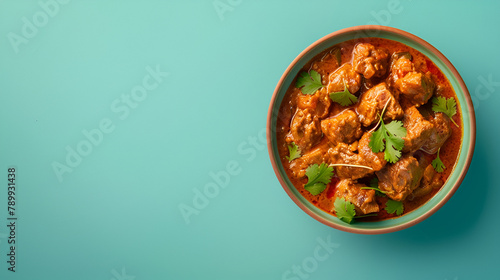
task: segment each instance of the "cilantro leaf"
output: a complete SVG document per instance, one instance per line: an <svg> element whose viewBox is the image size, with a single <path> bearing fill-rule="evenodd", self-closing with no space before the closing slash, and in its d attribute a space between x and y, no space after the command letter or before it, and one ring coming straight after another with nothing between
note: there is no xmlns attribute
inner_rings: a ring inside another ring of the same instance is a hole
<svg viewBox="0 0 500 280"><path fill-rule="evenodd" d="M382 152L385 148L384 135L385 130L384 130L380 128L378 130L374 131L370 137L369 147L371 148L374 153Z"/></svg>
<svg viewBox="0 0 500 280"><path fill-rule="evenodd" d="M293 142L292 142L288 145L289 155L290 156L286 156L286 159L290 162L295 159L301 157L301 152L297 145Z"/></svg>
<svg viewBox="0 0 500 280"><path fill-rule="evenodd" d="M397 162L401 156L401 151L404 146L404 140L401 138L406 136L407 132L406 128L404 128L402 121L393 121L385 126L381 115L380 120L380 126L370 137L369 147L371 148L374 153L377 153L385 150L384 159L391 163Z"/></svg>
<svg viewBox="0 0 500 280"><path fill-rule="evenodd" d="M434 97L432 100L433 105L432 106L432 110L435 112L441 112L447 115L454 124L458 127L458 124L454 121L452 117L457 113L456 105L456 101L453 97L447 98L439 96L440 97Z"/></svg>
<svg viewBox="0 0 500 280"><path fill-rule="evenodd" d="M314 184L306 186L303 187L313 195L317 195L323 192L326 188L326 184L320 183L314 183Z"/></svg>
<svg viewBox="0 0 500 280"><path fill-rule="evenodd" d="M310 185L319 182L326 184L330 183L331 178L333 175L333 167L329 167L326 163L320 163L322 164L318 166L318 164L314 164L310 166L306 169L306 176L307 176L309 180L307 184L305 185Z"/></svg>
<svg viewBox="0 0 500 280"><path fill-rule="evenodd" d="M397 215L401 215L404 211L404 206L402 202L389 199L386 203L386 205L385 210L390 214L392 214L396 212Z"/></svg>
<svg viewBox="0 0 500 280"><path fill-rule="evenodd" d="M296 88L301 88L302 93L308 95L313 95L316 91L324 86L321 81L321 77L319 73L311 69L310 73L304 71L300 73L295 84Z"/></svg>
<svg viewBox="0 0 500 280"><path fill-rule="evenodd" d="M397 121L392 121L392 122L386 125L385 125L387 129L389 132L397 137L401 138L406 136L407 132L406 128L404 128L403 124L401 121L395 120Z"/></svg>
<svg viewBox="0 0 500 280"><path fill-rule="evenodd" d="M351 202L347 201L343 198L339 198L337 197L334 203L334 207L336 216L341 220L347 223L351 223L356 213L355 211L355 207Z"/></svg>
<svg viewBox="0 0 500 280"><path fill-rule="evenodd" d="M317 195L324 191L326 184L330 183L331 179L333 175L333 167L329 167L326 163L321 163L321 165L315 164L311 165L307 168L305 173L308 178L308 182L304 186L305 189L309 191L313 195Z"/></svg>
<svg viewBox="0 0 500 280"><path fill-rule="evenodd" d="M370 187L374 188L378 188L379 179L376 177L375 177L371 179L370 182Z"/></svg>
<svg viewBox="0 0 500 280"><path fill-rule="evenodd" d="M386 142L386 147L384 157L384 159L391 163L394 163L398 161L401 156L401 151L404 146L404 140L388 131L387 137L385 138Z"/></svg>
<svg viewBox="0 0 500 280"><path fill-rule="evenodd" d="M441 160L439 156L440 148L439 148L437 153L437 157L431 162L431 164L435 170L439 173L443 172L445 168L446 168L444 164Z"/></svg>
<svg viewBox="0 0 500 280"><path fill-rule="evenodd" d="M433 107L432 105L432 110L436 112L440 112L444 113L451 118L451 116L455 115L456 113L456 103L454 99L452 97L448 99L444 97L438 96L439 97L435 97L432 99Z"/></svg>
<svg viewBox="0 0 500 280"><path fill-rule="evenodd" d="M347 106L351 105L356 102L358 100L356 96L350 93L346 85L344 83L344 91L340 92L334 92L329 94L330 98L333 102L336 102L343 106Z"/></svg>

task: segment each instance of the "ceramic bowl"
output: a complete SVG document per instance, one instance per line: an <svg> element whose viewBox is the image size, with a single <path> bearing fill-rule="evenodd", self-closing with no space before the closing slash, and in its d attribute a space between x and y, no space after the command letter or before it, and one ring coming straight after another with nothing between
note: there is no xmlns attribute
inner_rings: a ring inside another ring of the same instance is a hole
<svg viewBox="0 0 500 280"><path fill-rule="evenodd" d="M343 29L332 33L320 39L309 46L296 57L283 74L276 87L269 108L267 122L267 135L268 149L271 162L277 177L283 188L292 200L304 211L315 219L331 227L348 232L364 234L376 234L393 232L410 227L424 220L433 214L447 202L457 190L465 176L472 158L475 144L475 116L471 98L466 86L458 72L446 57L433 46L417 36L395 28L371 25L366 25ZM313 205L298 192L288 178L280 159L278 152L276 134L277 113L286 91L298 73L304 66L308 62L324 50L342 42L353 39L367 37L378 37L397 41L407 45L421 52L436 64L447 78L454 90L458 99L458 109L462 111L463 131L463 141L461 146L457 163L448 179L440 190L427 202L417 209L400 217L374 222L357 222L350 224L344 223L334 216L327 213Z"/></svg>

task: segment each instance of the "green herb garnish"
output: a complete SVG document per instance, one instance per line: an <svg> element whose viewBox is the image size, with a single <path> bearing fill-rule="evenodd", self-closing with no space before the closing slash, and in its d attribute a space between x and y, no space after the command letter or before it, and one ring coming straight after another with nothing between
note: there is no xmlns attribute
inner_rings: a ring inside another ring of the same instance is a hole
<svg viewBox="0 0 500 280"><path fill-rule="evenodd" d="M389 214L397 213L395 214L400 215L404 212L404 206L402 202L389 199L386 203L385 211L386 210Z"/></svg>
<svg viewBox="0 0 500 280"><path fill-rule="evenodd" d="M339 198L337 197L334 203L334 207L337 218L347 223L351 223L356 213L355 211L355 207L351 202L347 201L343 198Z"/></svg>
<svg viewBox="0 0 500 280"><path fill-rule="evenodd" d="M458 127L458 124L454 121L452 117L457 113L456 105L456 101L453 97L447 98L439 96L440 97L434 97L432 100L433 105L432 106L432 110L435 112L441 112L447 115L454 124Z"/></svg>
<svg viewBox="0 0 500 280"><path fill-rule="evenodd" d="M446 168L444 164L441 160L439 156L440 148L439 148L437 153L437 157L431 162L431 164L436 171L440 173Z"/></svg>
<svg viewBox="0 0 500 280"><path fill-rule="evenodd" d="M329 94L331 100L338 103L343 106L348 106L353 104L358 101L357 97L350 93L346 85L344 83L344 91L340 92L334 92Z"/></svg>
<svg viewBox="0 0 500 280"><path fill-rule="evenodd" d="M329 167L326 163L321 163L321 165L315 164L311 165L307 168L305 173L308 178L308 182L304 186L305 189L309 191L313 195L317 195L325 190L326 186L330 182L333 175L333 167Z"/></svg>
<svg viewBox="0 0 500 280"><path fill-rule="evenodd" d="M298 158L301 157L301 152L297 145L293 142L292 142L288 145L289 155L290 156L286 156L286 159L290 162L293 160Z"/></svg>
<svg viewBox="0 0 500 280"><path fill-rule="evenodd" d="M347 223L351 223L354 218L362 218L374 216L378 215L375 213L360 216L356 216L356 213L354 204L342 198L337 197L334 203L334 208L336 216L341 220Z"/></svg>
<svg viewBox="0 0 500 280"><path fill-rule="evenodd" d="M310 73L304 71L300 73L299 77L297 78L296 85L295 83L296 88L301 88L302 93L308 95L313 95L316 91L324 86L321 81L321 75L317 72L311 69Z"/></svg>
<svg viewBox="0 0 500 280"><path fill-rule="evenodd" d="M383 110L379 120L380 127L374 132L372 134L370 138L369 146L375 154L376 153L381 152L385 150L384 159L391 163L397 162L401 156L401 151L404 146L404 142L403 137L405 137L407 133L406 129L401 121L393 121L385 126L383 119L383 115L390 100L386 104Z"/></svg>

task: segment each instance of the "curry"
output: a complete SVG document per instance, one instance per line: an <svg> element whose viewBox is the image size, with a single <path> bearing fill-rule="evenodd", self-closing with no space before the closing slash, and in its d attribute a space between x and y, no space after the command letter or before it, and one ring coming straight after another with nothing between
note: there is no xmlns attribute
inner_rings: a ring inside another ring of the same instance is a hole
<svg viewBox="0 0 500 280"><path fill-rule="evenodd" d="M319 208L347 222L354 220L367 221L377 221L396 217L408 213L422 205L438 192L450 175L456 163L462 140L462 117L455 93L446 77L433 62L420 52L399 42L380 38L367 38L343 42L324 51L304 66L288 89L279 109L276 134L281 161L289 178L301 195Z"/></svg>

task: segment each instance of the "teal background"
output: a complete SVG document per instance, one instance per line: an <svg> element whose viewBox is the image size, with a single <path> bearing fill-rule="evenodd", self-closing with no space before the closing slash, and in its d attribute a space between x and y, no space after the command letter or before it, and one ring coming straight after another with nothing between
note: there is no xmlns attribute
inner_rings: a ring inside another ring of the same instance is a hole
<svg viewBox="0 0 500 280"><path fill-rule="evenodd" d="M4 183L0 187L0 279L283 279L500 279L499 205L497 201L500 194L494 177L500 165L500 149L495 141L500 136L498 118L500 79L497 50L500 43L498 4L493 1L313 1L251 1L247 0L193 1L72 1L58 5L59 11L15 50L9 39L10 32L22 35L23 17L32 22L34 16L44 10L38 1L0 1L0 168ZM346 27L373 23L392 26L412 33L431 43L450 60L461 74L473 98L477 120L477 142L472 164L462 185L447 204L427 220L409 229L384 235L369 236L346 233L328 227L312 219L295 205L282 189L272 169L262 134L272 93L285 68L307 46L327 34ZM81 130L95 130L103 119L109 119L114 127L70 173L65 173L61 183L53 171L53 161L65 164L66 146L76 149L77 144L86 139ZM17 261L15 274L7 270L7 167L17 168ZM148 66L170 73L123 119L111 109L112 104L144 81ZM179 209L180 205L192 205L197 193L215 181L211 175L228 168L233 172L224 188L220 188L186 223ZM321 243L318 239L333 242L336 248L321 251L321 261L316 253ZM214 2L229 5L219 17ZM294 266L303 266L301 275L286 272Z"/></svg>

